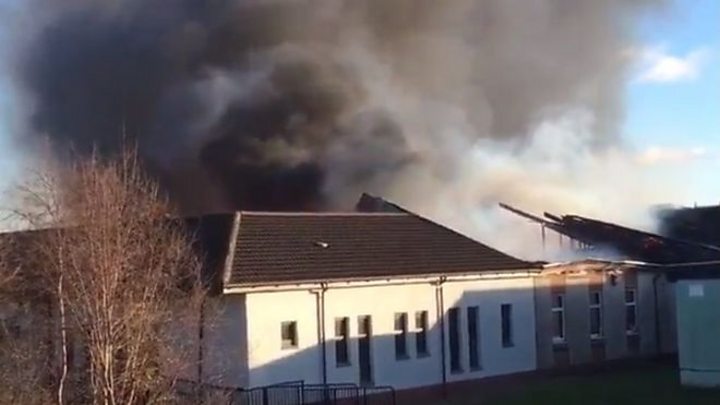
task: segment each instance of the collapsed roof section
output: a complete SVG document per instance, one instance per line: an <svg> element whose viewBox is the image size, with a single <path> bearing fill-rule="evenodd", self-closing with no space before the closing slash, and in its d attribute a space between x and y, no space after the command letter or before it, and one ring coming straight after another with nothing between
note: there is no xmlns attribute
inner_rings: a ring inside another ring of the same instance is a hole
<svg viewBox="0 0 720 405"><path fill-rule="evenodd" d="M635 260L651 263L665 264L709 261L720 260L720 247L713 246L685 240L667 237L611 223L576 215L566 215L558 216L544 212L544 218L523 211L506 204L500 203L501 207L515 214L530 220L556 232L587 245L590 251L596 254L600 252L612 252L615 258Z"/></svg>

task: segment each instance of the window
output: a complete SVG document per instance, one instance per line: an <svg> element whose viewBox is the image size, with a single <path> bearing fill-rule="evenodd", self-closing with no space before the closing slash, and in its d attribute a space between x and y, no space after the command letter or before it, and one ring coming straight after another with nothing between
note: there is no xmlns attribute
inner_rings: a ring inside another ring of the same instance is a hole
<svg viewBox="0 0 720 405"><path fill-rule="evenodd" d="M602 291L590 291L590 301L589 305L590 311L590 334L591 338L596 339L600 339L603 335L603 328L602 305Z"/></svg>
<svg viewBox="0 0 720 405"><path fill-rule="evenodd" d="M468 349L469 365L470 369L480 369L479 343L478 334L478 306L467 307L467 319L468 341Z"/></svg>
<svg viewBox="0 0 720 405"><path fill-rule="evenodd" d="M281 349L292 349L298 347L297 330L297 321L287 321L281 323Z"/></svg>
<svg viewBox="0 0 720 405"><path fill-rule="evenodd" d="M501 327L502 346L506 348L514 346L513 338L512 317L512 304L501 304Z"/></svg>
<svg viewBox="0 0 720 405"><path fill-rule="evenodd" d="M564 294L554 294L552 297L552 303L553 333L553 343L565 343L565 329L564 306Z"/></svg>
<svg viewBox="0 0 720 405"><path fill-rule="evenodd" d="M372 334L372 320L370 315L362 315L357 318L358 326L358 343L357 360L360 376L359 380L361 385L373 385L372 360L372 346L371 342Z"/></svg>
<svg viewBox="0 0 720 405"><path fill-rule="evenodd" d="M460 338L459 330L460 318L459 320L460 313L458 308L450 308L448 312L449 343L450 355L450 366L451 372L458 372L462 371L460 360Z"/></svg>
<svg viewBox="0 0 720 405"><path fill-rule="evenodd" d="M396 359L404 359L408 358L407 345L407 313L395 313L395 323L394 327L395 331L395 349Z"/></svg>
<svg viewBox="0 0 720 405"><path fill-rule="evenodd" d="M428 317L428 311L419 311L415 313L415 333L416 353L418 357L425 356L429 354L428 350L427 341Z"/></svg>
<svg viewBox="0 0 720 405"><path fill-rule="evenodd" d="M350 365L348 346L349 338L349 317L335 318L335 344L336 366L340 367Z"/></svg>
<svg viewBox="0 0 720 405"><path fill-rule="evenodd" d="M361 337L370 337L372 332L371 327L371 317L368 315L358 316L358 335Z"/></svg>
<svg viewBox="0 0 720 405"><path fill-rule="evenodd" d="M626 288L625 293L626 324L626 334L637 334L637 309L636 292L635 288Z"/></svg>

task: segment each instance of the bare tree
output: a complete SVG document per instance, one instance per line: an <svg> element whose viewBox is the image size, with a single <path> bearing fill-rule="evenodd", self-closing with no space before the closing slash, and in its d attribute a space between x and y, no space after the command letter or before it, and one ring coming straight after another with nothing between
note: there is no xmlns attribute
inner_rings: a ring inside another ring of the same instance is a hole
<svg viewBox="0 0 720 405"><path fill-rule="evenodd" d="M17 250L16 242L10 234L1 234L0 239L0 380L3 384L0 394L0 404L45 404L53 400L45 382L45 371L44 362L47 352L46 342L42 338L43 334L25 334L37 320L32 315L34 306L41 301L30 286L32 280L20 271L19 261L11 254Z"/></svg>
<svg viewBox="0 0 720 405"><path fill-rule="evenodd" d="M196 319L204 293L199 281L200 264L193 251L191 238L182 221L176 217L155 183L141 170L136 154L131 150L115 159L92 158L39 175L32 184L22 188L22 209L17 213L38 229L33 239L32 266L44 269L46 290L54 297L53 314L58 319L60 362L56 385L58 403L65 402L69 386L73 387L73 403L81 400L102 404L129 404L171 401L175 370L182 369L195 360L190 349L179 347L173 336L178 328L190 328Z"/></svg>

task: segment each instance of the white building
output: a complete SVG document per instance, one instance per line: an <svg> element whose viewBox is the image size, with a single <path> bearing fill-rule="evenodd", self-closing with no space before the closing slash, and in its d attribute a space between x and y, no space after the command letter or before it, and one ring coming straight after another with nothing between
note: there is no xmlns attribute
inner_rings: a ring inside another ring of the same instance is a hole
<svg viewBox="0 0 720 405"><path fill-rule="evenodd" d="M225 229L230 241L224 263L221 293L204 315L207 326L203 332L202 366L198 371L203 382L231 387L253 387L295 380L316 383L348 382L363 385L392 385L396 390L526 371L536 369L536 342L533 276L540 268L504 254L421 217L406 213L356 213L328 214L240 212L232 216L215 217L217 224L227 221Z"/></svg>

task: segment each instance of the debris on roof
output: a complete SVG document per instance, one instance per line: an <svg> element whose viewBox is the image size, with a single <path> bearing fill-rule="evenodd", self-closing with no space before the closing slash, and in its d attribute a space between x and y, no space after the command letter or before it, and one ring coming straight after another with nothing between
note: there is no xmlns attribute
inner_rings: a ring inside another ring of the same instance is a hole
<svg viewBox="0 0 720 405"><path fill-rule="evenodd" d="M409 212L407 210L394 203L388 201L381 197L374 196L367 193L363 193L357 203L355 209L358 212L384 212L405 213Z"/></svg>
<svg viewBox="0 0 720 405"><path fill-rule="evenodd" d="M676 238L672 238L586 217L575 215L565 215L559 216L544 212L544 219L502 203L501 207L515 214L530 220L558 233L564 235L589 247L589 251L611 250L617 252L621 259L628 259L661 264L720 260L720 247L700 243Z"/></svg>

